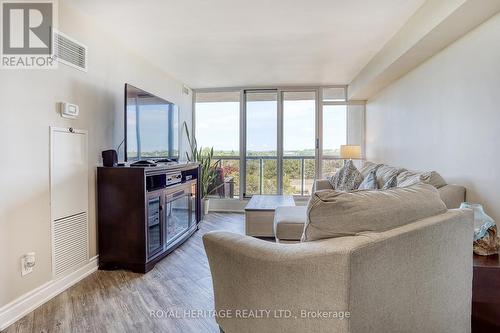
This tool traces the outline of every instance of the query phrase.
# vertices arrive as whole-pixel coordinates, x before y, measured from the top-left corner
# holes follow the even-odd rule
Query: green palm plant
[[[214,152],[213,151],[213,147],[209,149],[207,148],[198,147],[198,145],[195,136],[191,137],[186,121],[183,125],[187,138],[190,148],[190,152],[186,152],[186,156],[188,161],[192,162],[196,162],[200,164],[201,169],[201,173],[200,178],[202,198],[204,198],[208,195],[210,190],[213,186],[217,177],[217,170],[221,164],[221,159],[213,161]]]

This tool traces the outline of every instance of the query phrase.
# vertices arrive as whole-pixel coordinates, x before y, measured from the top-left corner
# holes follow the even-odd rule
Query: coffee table
[[[245,208],[245,229],[246,235],[260,237],[274,237],[274,213],[276,208],[282,206],[296,206],[292,195],[253,195],[249,202]]]

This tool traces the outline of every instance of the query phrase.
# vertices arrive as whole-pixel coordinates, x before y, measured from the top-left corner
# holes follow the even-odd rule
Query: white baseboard
[[[52,280],[29,292],[0,308],[0,331],[6,328],[27,314],[75,284],[98,269],[98,255],[88,260],[88,263],[78,269],[77,270],[66,275]]]

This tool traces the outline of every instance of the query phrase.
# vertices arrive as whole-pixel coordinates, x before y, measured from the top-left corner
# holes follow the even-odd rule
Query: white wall
[[[467,187],[467,200],[484,204],[487,212],[500,223],[500,155],[497,147],[500,143],[500,43],[500,14],[498,14],[421,65],[368,101],[366,115],[366,139],[367,159],[412,169],[435,170],[441,173],[449,183],[461,184]]]
[[[89,47],[89,69],[87,73],[62,65],[56,70],[0,70],[0,272],[0,307],[51,279],[49,180],[49,126],[55,126],[80,128],[89,130],[90,208],[90,255],[96,255],[95,166],[101,162],[100,151],[104,149],[116,148],[123,138],[123,90],[125,81],[142,88],[179,105],[182,112],[181,118],[191,121],[191,95],[182,95],[182,84],[113,41],[100,30],[92,21],[69,9],[59,2],[59,29]],[[65,101],[79,104],[81,115],[79,120],[64,120],[56,113],[56,102]],[[32,274],[21,278],[20,257],[31,250],[37,253],[37,264]]]
[[[348,106],[347,123],[347,143],[351,145],[361,145],[363,153],[365,150],[365,140],[364,136],[365,132],[365,110],[366,106],[364,101],[351,101]]]

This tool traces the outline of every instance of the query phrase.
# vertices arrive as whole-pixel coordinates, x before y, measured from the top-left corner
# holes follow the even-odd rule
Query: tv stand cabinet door
[[[165,222],[163,216],[163,208],[164,206],[163,193],[156,191],[157,192],[147,193],[146,208],[147,216],[145,228],[146,228],[146,248],[147,258],[150,259],[164,250],[164,239],[165,227],[164,229]]]

